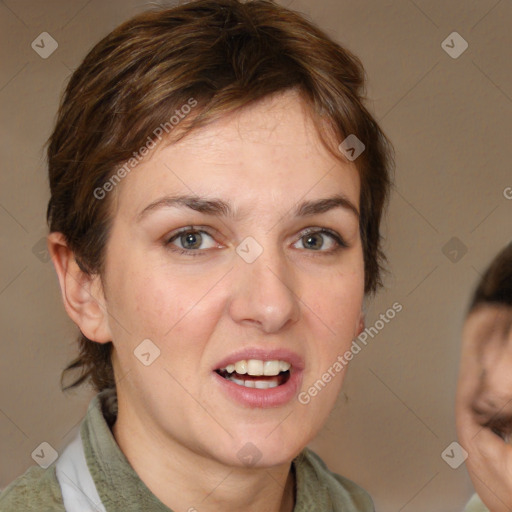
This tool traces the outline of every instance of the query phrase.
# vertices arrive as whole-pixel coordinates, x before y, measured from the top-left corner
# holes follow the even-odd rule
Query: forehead
[[[145,160],[136,166],[131,173],[122,180],[117,189],[117,211],[126,214],[140,210],[157,196],[166,193],[177,193],[205,196],[211,195],[226,198],[235,203],[246,201],[256,204],[271,201],[277,206],[285,202],[291,204],[308,195],[325,195],[329,192],[341,192],[349,197],[355,204],[359,205],[359,175],[354,164],[334,157],[323,144],[321,138],[324,134],[319,134],[308,108],[296,92],[288,91],[223,116],[219,119],[190,133],[178,142],[160,143]]]

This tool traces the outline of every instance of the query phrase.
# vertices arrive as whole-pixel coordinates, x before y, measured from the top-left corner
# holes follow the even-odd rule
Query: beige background
[[[396,183],[384,229],[391,273],[386,282],[386,288],[370,306],[367,326],[397,300],[404,308],[354,359],[343,392],[328,424],[313,445],[332,469],[357,481],[372,494],[379,512],[460,511],[472,491],[464,465],[454,470],[441,459],[441,453],[455,438],[453,406],[463,312],[473,285],[493,255],[511,239],[512,200],[506,200],[504,190],[512,185],[511,159],[512,69],[510,64],[512,5],[510,1],[483,0],[475,1],[410,0],[390,1],[288,0],[283,3],[305,13],[363,59],[368,74],[370,106],[397,149]],[[0,63],[1,152],[0,193],[1,258],[0,287],[1,329],[0,388],[0,488],[32,465],[31,452],[44,440],[60,451],[71,438],[92,394],[86,390],[64,396],[59,389],[59,374],[73,354],[76,329],[64,312],[53,267],[37,249],[46,232],[45,221],[48,187],[42,147],[51,130],[63,84],[91,46],[121,22],[147,7],[146,1],[6,0],[0,4]],[[30,47],[32,41],[44,30],[58,40],[58,49],[45,61]],[[451,58],[440,45],[451,32],[457,31],[470,45],[458,59]],[[447,242],[455,236],[467,251],[457,263],[445,256]]]

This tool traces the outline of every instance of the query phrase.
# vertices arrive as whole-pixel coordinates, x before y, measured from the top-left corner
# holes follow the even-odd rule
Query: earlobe
[[[69,248],[63,234],[58,232],[51,232],[47,238],[48,250],[55,268],[59,282],[65,310],[71,319],[88,339],[101,343],[105,343],[112,340],[108,319],[108,312],[99,274],[89,275],[79,267],[73,253]]]

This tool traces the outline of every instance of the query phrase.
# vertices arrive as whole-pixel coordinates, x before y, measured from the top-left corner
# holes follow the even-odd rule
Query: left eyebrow
[[[189,195],[182,195],[178,196],[165,196],[155,201],[144,208],[136,217],[138,223],[151,212],[163,207],[185,207],[209,215],[217,215],[227,217],[236,217],[237,215],[231,205],[226,201],[219,199],[208,199],[197,196]],[[303,201],[294,208],[293,215],[299,217],[310,216],[323,213],[336,208],[342,208],[353,213],[359,221],[360,214],[356,206],[344,195],[338,194],[330,197],[311,201]]]
[[[309,216],[326,212],[335,208],[342,208],[352,212],[357,218],[359,220],[360,215],[357,208],[346,196],[339,194],[328,198],[311,201],[304,201],[297,206],[294,212],[294,216]]]

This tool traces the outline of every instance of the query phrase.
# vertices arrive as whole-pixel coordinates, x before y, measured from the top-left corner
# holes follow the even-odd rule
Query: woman
[[[362,299],[379,288],[382,258],[379,227],[389,190],[390,151],[384,135],[363,105],[364,71],[358,59],[296,13],[268,1],[200,0],[162,11],[144,13],[120,26],[92,49],[67,85],[48,149],[50,187],[48,247],[57,272],[66,311],[80,329],[80,355],[64,372],[81,371],[73,386],[90,381],[97,391],[77,438],[50,469],[31,468],[0,496],[1,510],[132,510],[373,511],[371,497],[356,484],[328,470],[318,456],[305,447],[322,428],[334,404],[344,377],[334,364],[364,327]],[[305,404],[297,398],[321,378],[326,385]]]
[[[496,256],[482,277],[474,294],[464,326],[462,351],[457,394],[456,411],[458,437],[467,454],[466,465],[478,495],[474,495],[466,507],[466,512],[506,512],[512,509],[512,448],[509,443],[512,428],[512,242]]]

